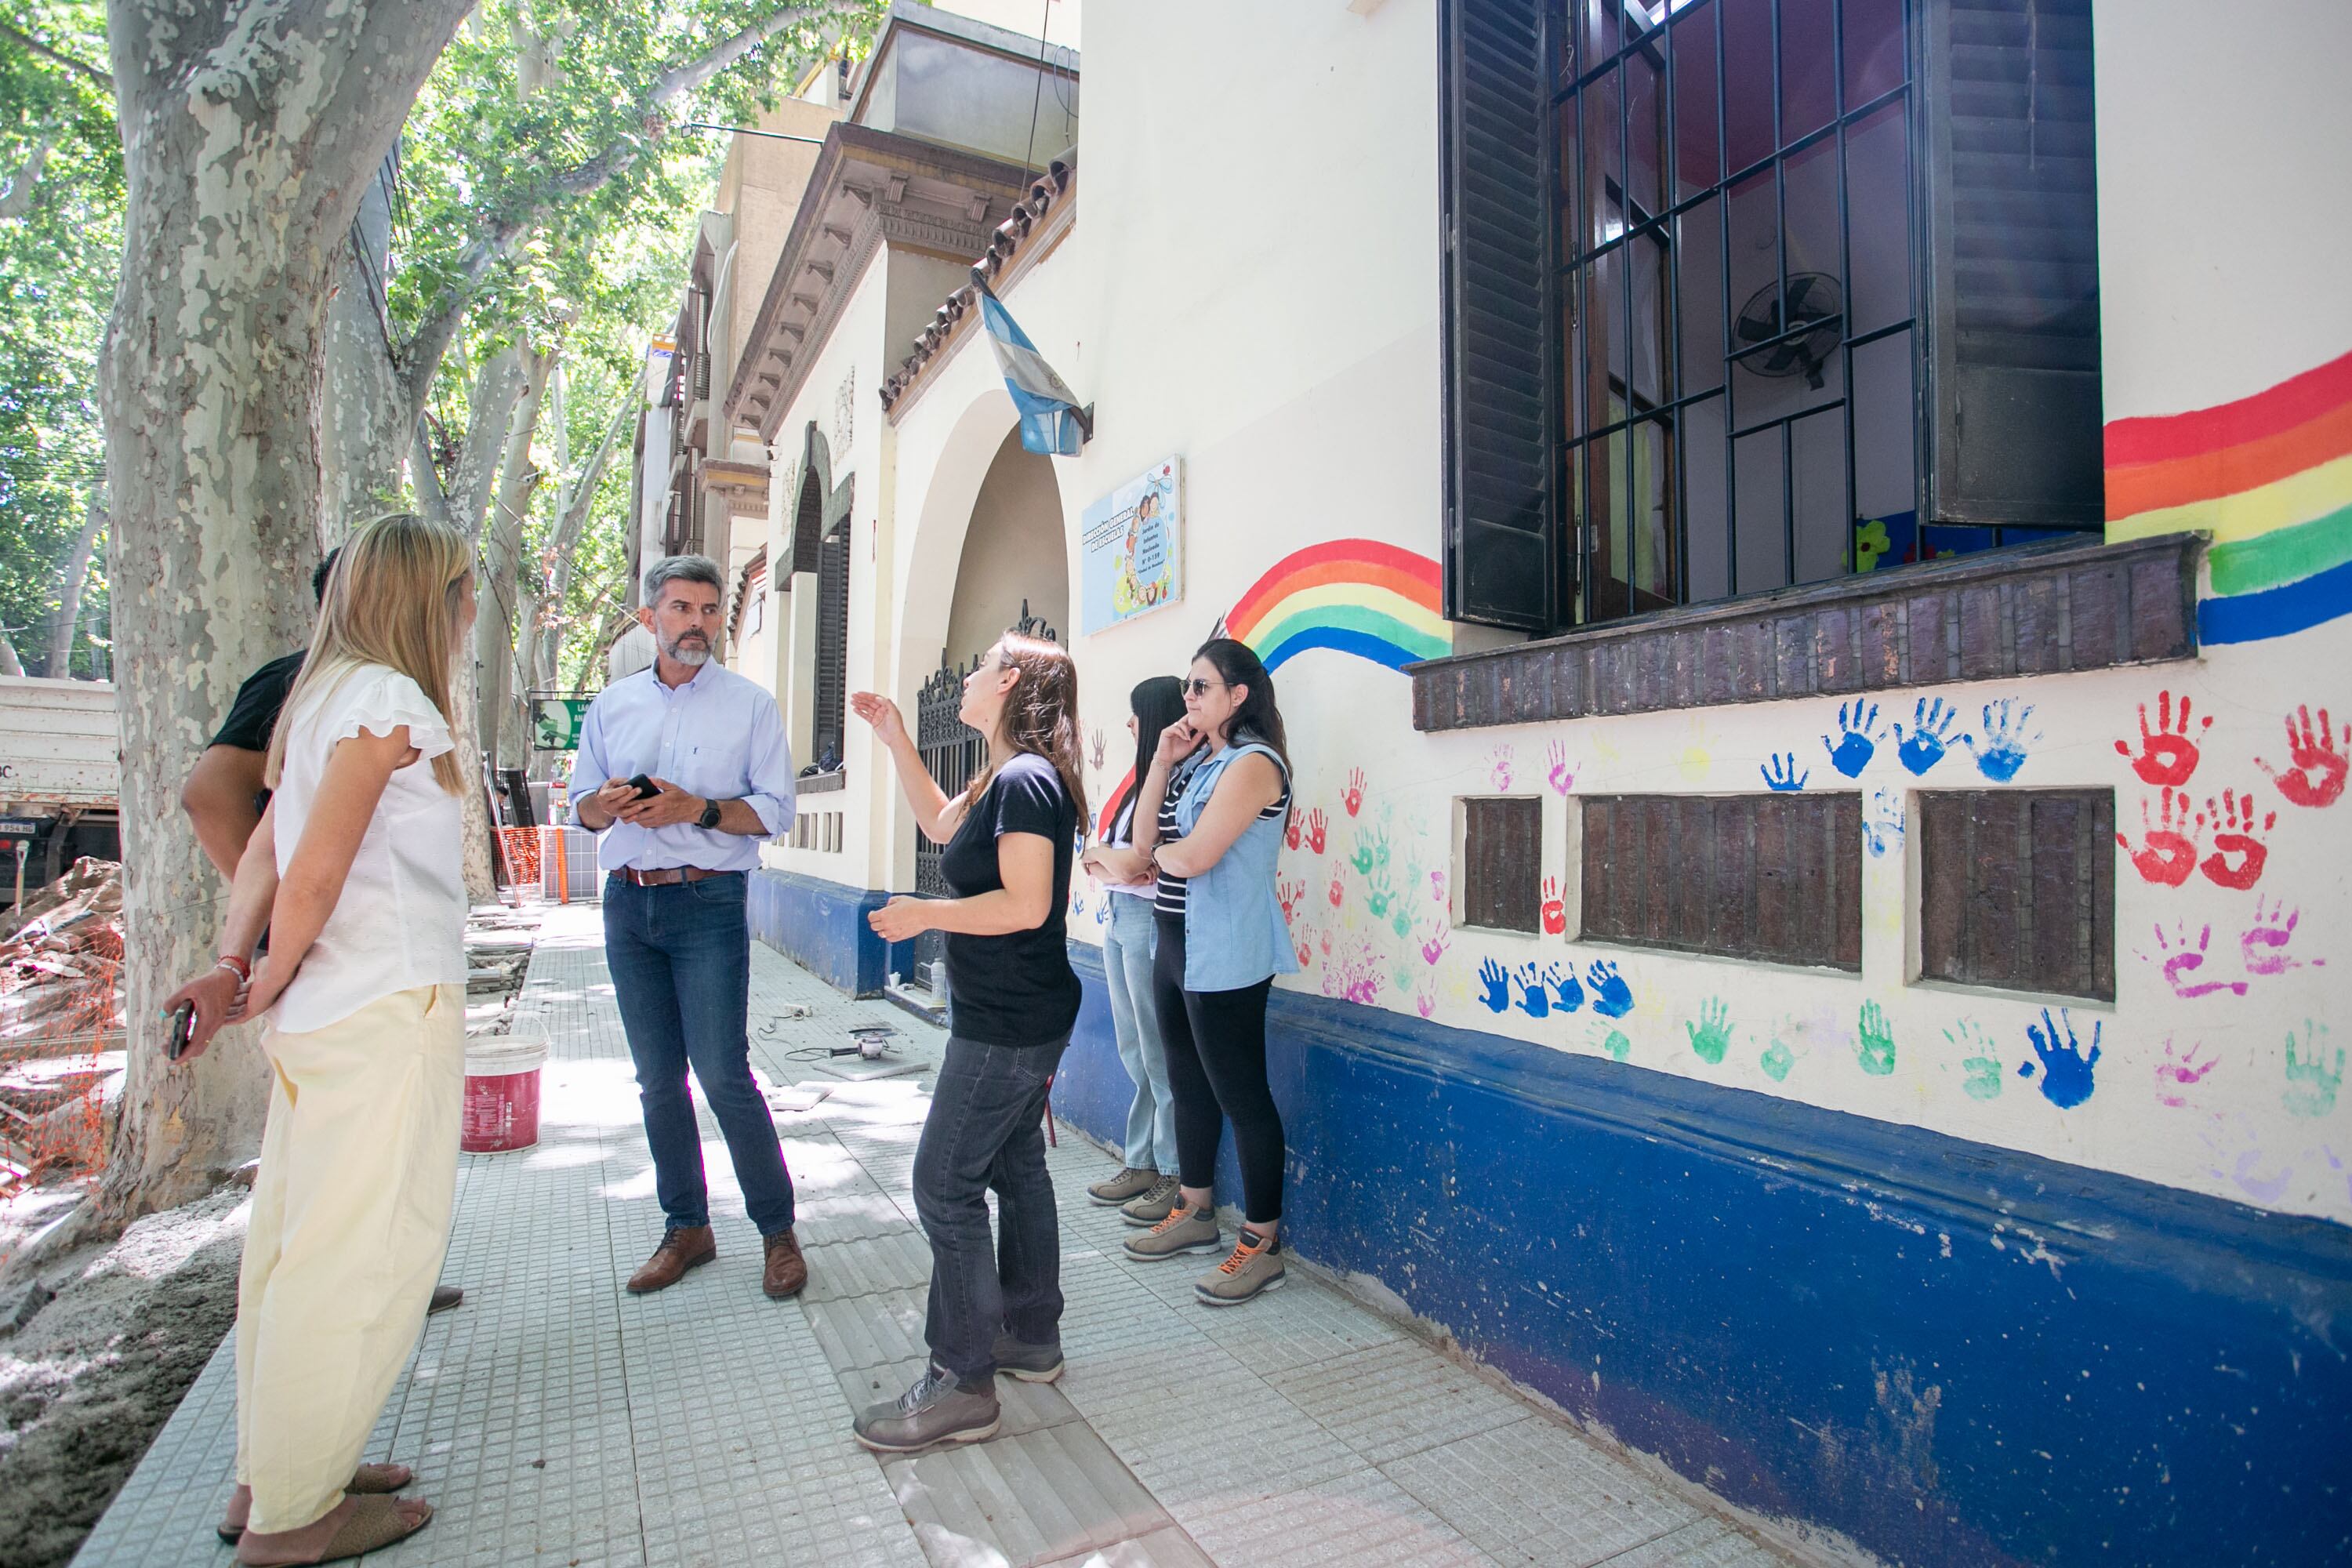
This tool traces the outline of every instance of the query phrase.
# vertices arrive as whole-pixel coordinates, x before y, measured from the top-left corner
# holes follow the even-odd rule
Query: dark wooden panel
[[[1824,792],[1726,796],[1680,795],[1581,796],[1584,851],[1580,928],[1587,939],[1768,962],[1860,970],[1861,810],[1858,794]]]
[[[1501,797],[1465,800],[1464,910],[1467,925],[1532,932],[1538,931],[1541,853],[1541,802],[1534,798]]]
[[[1935,791],[1921,795],[1914,817],[1921,841],[1922,977],[1967,984],[2108,1000],[2114,999],[2114,808],[2112,792],[2101,790],[2038,791]]]

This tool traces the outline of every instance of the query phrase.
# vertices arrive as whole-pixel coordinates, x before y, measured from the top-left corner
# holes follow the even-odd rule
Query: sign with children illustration
[[[1082,630],[1090,635],[1179,601],[1181,596],[1182,473],[1181,457],[1171,457],[1089,506],[1083,515]]]

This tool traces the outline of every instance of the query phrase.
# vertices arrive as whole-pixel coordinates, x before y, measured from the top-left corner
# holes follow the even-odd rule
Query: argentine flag
[[[973,280],[995,358],[1019,412],[1022,444],[1025,450],[1045,455],[1076,456],[1090,431],[1074,392],[1049,365],[983,279],[975,274]]]

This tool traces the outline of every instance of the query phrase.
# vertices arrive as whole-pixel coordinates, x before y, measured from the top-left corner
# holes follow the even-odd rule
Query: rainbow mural
[[[2209,533],[2211,595],[2199,605],[2200,639],[2208,644],[2242,643],[2286,635],[2352,614],[2352,353],[2243,399],[2176,416],[2116,420],[2105,428],[2107,537],[2116,541],[2197,529]]]
[[[1435,560],[1364,538],[1319,542],[1284,557],[1245,591],[1225,618],[1226,634],[1249,645],[1270,671],[1308,649],[1321,648],[1358,657],[1391,669],[1451,652],[1451,637],[1440,610],[1440,569]]]

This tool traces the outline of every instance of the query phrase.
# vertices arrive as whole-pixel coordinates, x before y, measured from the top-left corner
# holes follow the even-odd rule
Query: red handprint
[[[1290,850],[1297,851],[1301,846],[1301,830],[1300,815],[1295,808],[1286,814],[1285,825],[1285,843]]]
[[[1294,919],[1299,903],[1307,889],[1304,882],[1293,882],[1286,879],[1277,882],[1277,895],[1286,921]]]
[[[1325,853],[1327,842],[1327,822],[1323,813],[1318,806],[1307,815],[1305,825],[1305,835],[1307,846],[1315,855],[1319,856]]]
[[[1310,928],[1302,927],[1297,930],[1295,938],[1297,960],[1302,969],[1310,966],[1313,961],[1312,932]]]
[[[2284,721],[2292,766],[2282,773],[2257,757],[2256,763],[2271,775],[2284,798],[2295,806],[2324,807],[2334,804],[2345,793],[2348,764],[2346,752],[2352,751],[2352,723],[2346,724],[2341,740],[2332,729],[2328,710],[2321,708],[2315,730],[2309,707],[2304,706]]]
[[[2256,804],[2252,795],[2226,790],[2220,805],[2210,799],[2197,819],[2201,824],[2210,818],[2216,829],[2214,839],[2215,852],[2205,858],[2200,868],[2215,884],[2239,891],[2251,888],[2260,879],[2266,864],[2268,848],[2254,834],[2267,831],[2275,825],[2276,813],[2267,813],[2257,827]],[[2232,864],[2231,857],[2241,857]]]
[[[1565,929],[1565,910],[1556,877],[1546,877],[1543,886],[1543,898],[1540,909],[1542,930],[1549,934],[1561,934]]]
[[[2152,822],[2145,797],[2140,804],[2143,821],[2143,847],[2134,850],[2128,837],[2118,831],[2117,843],[2128,850],[2136,869],[2147,882],[2175,888],[2183,884],[2197,867],[2198,849],[2187,796],[2168,787],[2160,791],[2160,816]]]
[[[1335,908],[1341,907],[1344,898],[1344,886],[1340,876],[1335,872],[1328,886],[1328,896],[1330,905]]]
[[[1318,946],[1320,952],[1327,960],[1331,956],[1333,949],[1333,936],[1330,929],[1323,929],[1318,935]]]
[[[2196,769],[2200,756],[2200,747],[2189,739],[2191,702],[2186,693],[2180,698],[2176,728],[2171,692],[2160,691],[2157,730],[2151,732],[2144,702],[2138,706],[2141,751],[2136,757],[2126,740],[2115,742],[2116,751],[2131,760],[2134,771],[2144,783],[2170,788],[2186,783]],[[2196,725],[2200,736],[2214,721],[2208,716]]]
[[[1366,782],[1364,772],[1360,768],[1351,769],[1342,798],[1343,805],[1348,815],[1352,818],[1359,814],[1364,796]]]

